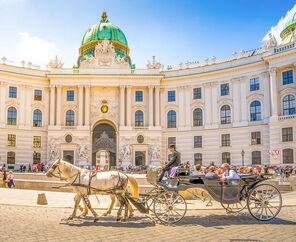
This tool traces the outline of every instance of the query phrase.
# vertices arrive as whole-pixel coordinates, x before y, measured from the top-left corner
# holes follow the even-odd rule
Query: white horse
[[[77,167],[61,159],[57,159],[53,164],[51,168],[47,171],[46,175],[49,177],[53,176],[58,178],[71,184],[76,192],[74,210],[72,214],[69,218],[70,220],[74,218],[81,199],[82,199],[86,207],[91,211],[94,216],[96,222],[98,219],[98,215],[92,207],[88,198],[88,195],[93,194],[109,194],[115,196],[118,200],[120,204],[120,207],[117,214],[117,221],[125,221],[128,215],[129,202],[125,196],[125,194],[127,191],[127,186],[130,182],[132,192],[134,197],[138,198],[139,194],[138,185],[135,178],[131,176],[115,171],[103,172],[95,172],[80,168]],[[123,219],[120,217],[124,206],[125,210]],[[115,199],[112,199],[111,208],[114,203]],[[110,213],[111,211],[109,207]]]

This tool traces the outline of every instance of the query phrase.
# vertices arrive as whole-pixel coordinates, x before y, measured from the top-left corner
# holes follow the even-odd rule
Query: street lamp
[[[242,166],[244,166],[244,159],[245,151],[243,150],[241,151],[242,161]]]

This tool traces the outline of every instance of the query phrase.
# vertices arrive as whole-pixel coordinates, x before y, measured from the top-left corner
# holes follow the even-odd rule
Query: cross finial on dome
[[[101,18],[101,22],[108,22],[108,17],[106,12],[104,11],[101,16],[102,20]]]

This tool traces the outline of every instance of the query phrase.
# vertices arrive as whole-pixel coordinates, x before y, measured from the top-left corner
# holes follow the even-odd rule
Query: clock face
[[[103,113],[107,113],[108,111],[108,106],[106,105],[102,105],[101,108],[101,112]]]

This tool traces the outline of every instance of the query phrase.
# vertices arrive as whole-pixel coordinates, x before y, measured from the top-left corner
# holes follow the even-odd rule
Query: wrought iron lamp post
[[[242,161],[242,166],[244,166],[244,159],[245,151],[243,150],[241,151]]]

